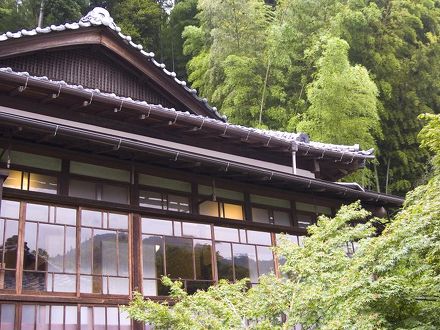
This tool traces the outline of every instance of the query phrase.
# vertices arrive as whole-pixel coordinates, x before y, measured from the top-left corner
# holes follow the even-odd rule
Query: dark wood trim
[[[111,51],[118,57],[120,62],[135,68],[142,73],[144,77],[158,86],[162,94],[176,103],[181,104],[189,111],[201,115],[207,116],[211,118],[218,119],[216,115],[202,102],[197,99],[174,81],[174,78],[166,75],[161,68],[157,68],[151,61],[151,59],[146,57],[125,42],[113,31],[106,27],[91,27],[74,30],[68,30],[61,32],[53,32],[46,34],[40,34],[31,38],[25,37],[6,41],[0,50],[0,59],[23,55],[43,51],[80,47],[86,45],[100,45]]]

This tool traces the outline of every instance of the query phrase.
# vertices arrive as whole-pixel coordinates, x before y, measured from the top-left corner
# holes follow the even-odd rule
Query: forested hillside
[[[360,183],[383,192],[402,194],[426,180],[430,172],[427,155],[418,148],[417,134],[422,126],[416,116],[423,112],[440,113],[440,0],[409,0],[294,0],[273,1],[253,0],[241,1],[233,0],[181,0],[176,2],[173,8],[169,1],[139,0],[105,1],[66,0],[0,0],[0,33],[36,26],[43,3],[43,26],[68,21],[76,21],[92,7],[99,6],[106,7],[125,33],[161,58],[164,63],[180,77],[186,79],[234,123],[278,130],[304,131],[317,141],[347,144],[359,143],[363,149],[376,148],[377,163],[356,177]]]

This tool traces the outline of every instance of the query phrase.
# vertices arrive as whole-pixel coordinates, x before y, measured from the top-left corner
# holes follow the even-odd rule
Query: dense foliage
[[[171,11],[170,1],[140,0],[94,0],[89,3],[83,0],[0,0],[0,32],[33,27],[37,23],[40,6],[44,5],[43,25],[76,20],[91,7],[99,5],[107,8],[124,31],[160,57],[171,69],[187,80],[235,123],[266,128],[294,131],[304,130],[317,140],[349,144],[360,143],[362,148],[378,147],[377,180],[364,181],[368,186],[387,192],[402,194],[425,181],[429,171],[426,152],[419,150],[416,136],[421,127],[416,117],[423,112],[437,113],[440,106],[440,0],[417,1],[409,0],[343,0],[289,0],[269,1],[257,0],[239,1],[177,0]],[[334,62],[324,60],[335,47]],[[329,64],[344,70],[332,72]],[[346,116],[340,123],[341,114]]]
[[[403,209],[387,223],[380,219],[374,218],[357,203],[342,207],[333,219],[321,216],[316,224],[308,228],[310,236],[304,239],[303,246],[294,245],[286,237],[275,251],[284,263],[281,267],[282,276],[278,278],[273,275],[260,277],[260,284],[248,289],[244,280],[231,284],[223,281],[207,290],[189,296],[181,288],[181,283],[164,278],[164,284],[169,285],[175,304],[171,307],[165,302],[161,303],[145,300],[138,294],[126,309],[130,316],[136,320],[153,324],[156,329],[290,329],[298,323],[306,329],[407,329],[432,330],[440,328],[440,244],[440,164],[440,116],[425,116],[429,123],[421,132],[422,144],[434,153],[434,175],[428,183],[417,188],[408,194]],[[356,251],[347,255],[346,242],[356,242]],[[383,232],[377,236],[377,228],[386,226]]]

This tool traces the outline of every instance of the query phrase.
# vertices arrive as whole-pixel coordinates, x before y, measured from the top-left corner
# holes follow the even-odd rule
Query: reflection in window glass
[[[22,189],[22,171],[10,170],[7,179],[4,181],[3,186],[3,187],[7,188],[18,189]]]
[[[282,226],[291,226],[290,218],[290,214],[288,212],[275,210],[273,211],[274,219],[274,224]]]
[[[231,243],[216,243],[215,246],[216,250],[217,270],[219,279],[226,279],[230,281],[234,281],[233,267]]]
[[[102,184],[102,193],[101,200],[104,201],[117,203],[126,204],[129,202],[129,197],[128,188],[124,186],[113,185],[109,184]]]
[[[53,194],[57,194],[57,178],[53,176],[44,175],[35,173],[23,172],[19,171],[11,170],[9,176],[5,181],[3,186],[7,188],[19,189],[32,191]]]
[[[0,289],[15,289],[16,281],[16,276],[15,272],[17,260],[18,232],[18,221],[13,220],[0,219],[0,240],[1,246],[0,257],[1,261],[0,268]]]
[[[189,213],[189,198],[187,197],[175,195],[168,195],[168,210],[171,211]]]
[[[105,229],[86,228],[82,227],[80,233],[81,244],[80,263],[81,276],[80,281],[81,292],[88,293],[117,294],[128,294],[129,290],[129,283],[128,278],[129,274],[128,263],[128,232],[116,230],[107,227],[116,226],[120,228],[128,228],[128,216],[126,215],[103,212],[83,210],[81,216],[81,223],[103,228]]]
[[[227,203],[223,203],[223,207],[224,213],[223,217],[228,219],[243,220],[243,209],[242,205],[239,205]]]
[[[297,219],[298,227],[301,228],[306,228],[314,222],[315,216],[311,214],[297,213]]]
[[[252,283],[258,283],[258,277],[257,262],[256,257],[255,246],[250,245],[238,244],[233,244],[233,251],[235,274],[235,279],[240,280],[238,279],[249,278]]]
[[[239,242],[239,237],[238,230],[233,228],[219,227],[215,226],[217,227],[214,227],[214,235],[216,240],[223,241],[235,242]]]
[[[76,231],[75,227],[63,226],[44,223],[26,222],[25,227],[25,247],[23,259],[23,289],[35,291],[43,291],[76,292],[76,277],[75,273],[76,269]]]
[[[161,237],[157,236],[148,235],[144,235],[142,242],[143,273],[143,278],[157,279],[164,275],[164,255],[163,242]],[[144,295],[157,295],[158,293],[157,280],[152,280],[143,285]]]
[[[255,222],[266,223],[270,223],[269,214],[269,213],[268,209],[259,208],[253,207],[252,210],[252,220]]]
[[[131,329],[131,321],[128,319],[126,314],[122,313],[118,307],[98,307],[96,306],[92,307],[82,306],[80,309],[80,330],[88,330],[92,329],[97,330],[108,330],[110,329],[127,330]]]
[[[190,279],[194,278],[193,265],[193,254],[192,243],[190,239],[181,238],[173,237],[166,237],[165,242],[165,246],[167,265],[167,273],[170,277],[175,278],[181,278]]]
[[[105,183],[99,183],[88,181],[73,179],[69,180],[69,196],[87,199],[98,200],[116,203],[125,204],[129,203],[129,190],[127,186],[116,185]]]
[[[272,251],[270,247],[258,246],[257,245],[258,265],[259,275],[267,274],[274,271],[274,260]]]
[[[96,188],[96,184],[94,182],[75,180],[76,179],[72,179],[70,180],[69,181],[69,196],[87,199],[96,200],[98,199]]]
[[[142,232],[145,233],[153,234],[166,235],[173,235],[173,226],[172,221],[163,220],[146,218],[142,218]]]
[[[56,194],[57,192],[57,178],[55,177],[39,174],[34,173],[30,173],[29,180],[29,191],[33,191],[47,193]]]
[[[13,330],[16,328],[15,325],[15,305],[11,304],[0,304],[0,329],[3,330]]]
[[[209,201],[203,201],[203,202],[199,204],[199,214],[209,216],[215,217],[219,217],[219,206],[217,202]]]
[[[190,223],[184,222],[182,223],[183,229],[183,235],[186,236],[191,236],[197,238],[211,238],[211,227],[210,225],[202,224]]]
[[[196,279],[203,280],[212,280],[212,256],[211,252],[212,248],[212,244],[211,241],[201,240],[194,240],[194,253],[195,263]]]
[[[20,203],[16,201],[4,200],[4,199],[0,201],[1,205],[0,211],[0,216],[6,218],[11,218],[18,219],[19,217]]]
[[[164,209],[164,204],[166,204],[166,201],[163,201],[162,194],[162,193],[147,191],[140,191],[139,194],[139,205],[143,207],[146,207],[158,209]]]
[[[249,245],[250,244],[269,245],[271,245],[271,237],[270,233],[264,232],[247,230],[247,236]]]

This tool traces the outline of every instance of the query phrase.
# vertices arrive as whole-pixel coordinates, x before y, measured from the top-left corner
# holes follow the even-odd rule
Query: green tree
[[[197,0],[181,0],[176,3],[164,25],[162,37],[163,43],[163,58],[168,68],[176,73],[179,78],[182,79],[187,80],[186,65],[190,58],[189,56],[183,54],[183,44],[184,40],[182,36],[183,31],[186,26],[198,26],[198,19],[196,18],[197,10]]]
[[[161,49],[160,44],[161,31],[162,23],[166,14],[157,2],[153,0],[125,0],[116,2],[109,10],[116,23],[120,26],[124,34],[131,36],[135,42],[140,43],[145,49],[159,53]]]
[[[380,125],[377,107],[377,88],[365,68],[359,65],[351,66],[348,59],[348,43],[338,38],[330,38],[324,41],[324,49],[322,57],[317,62],[317,70],[314,81],[307,87],[307,94],[310,106],[297,126],[297,130],[307,132],[315,140],[328,143],[347,144],[359,143],[365,150],[376,146],[375,139],[380,133]]]

